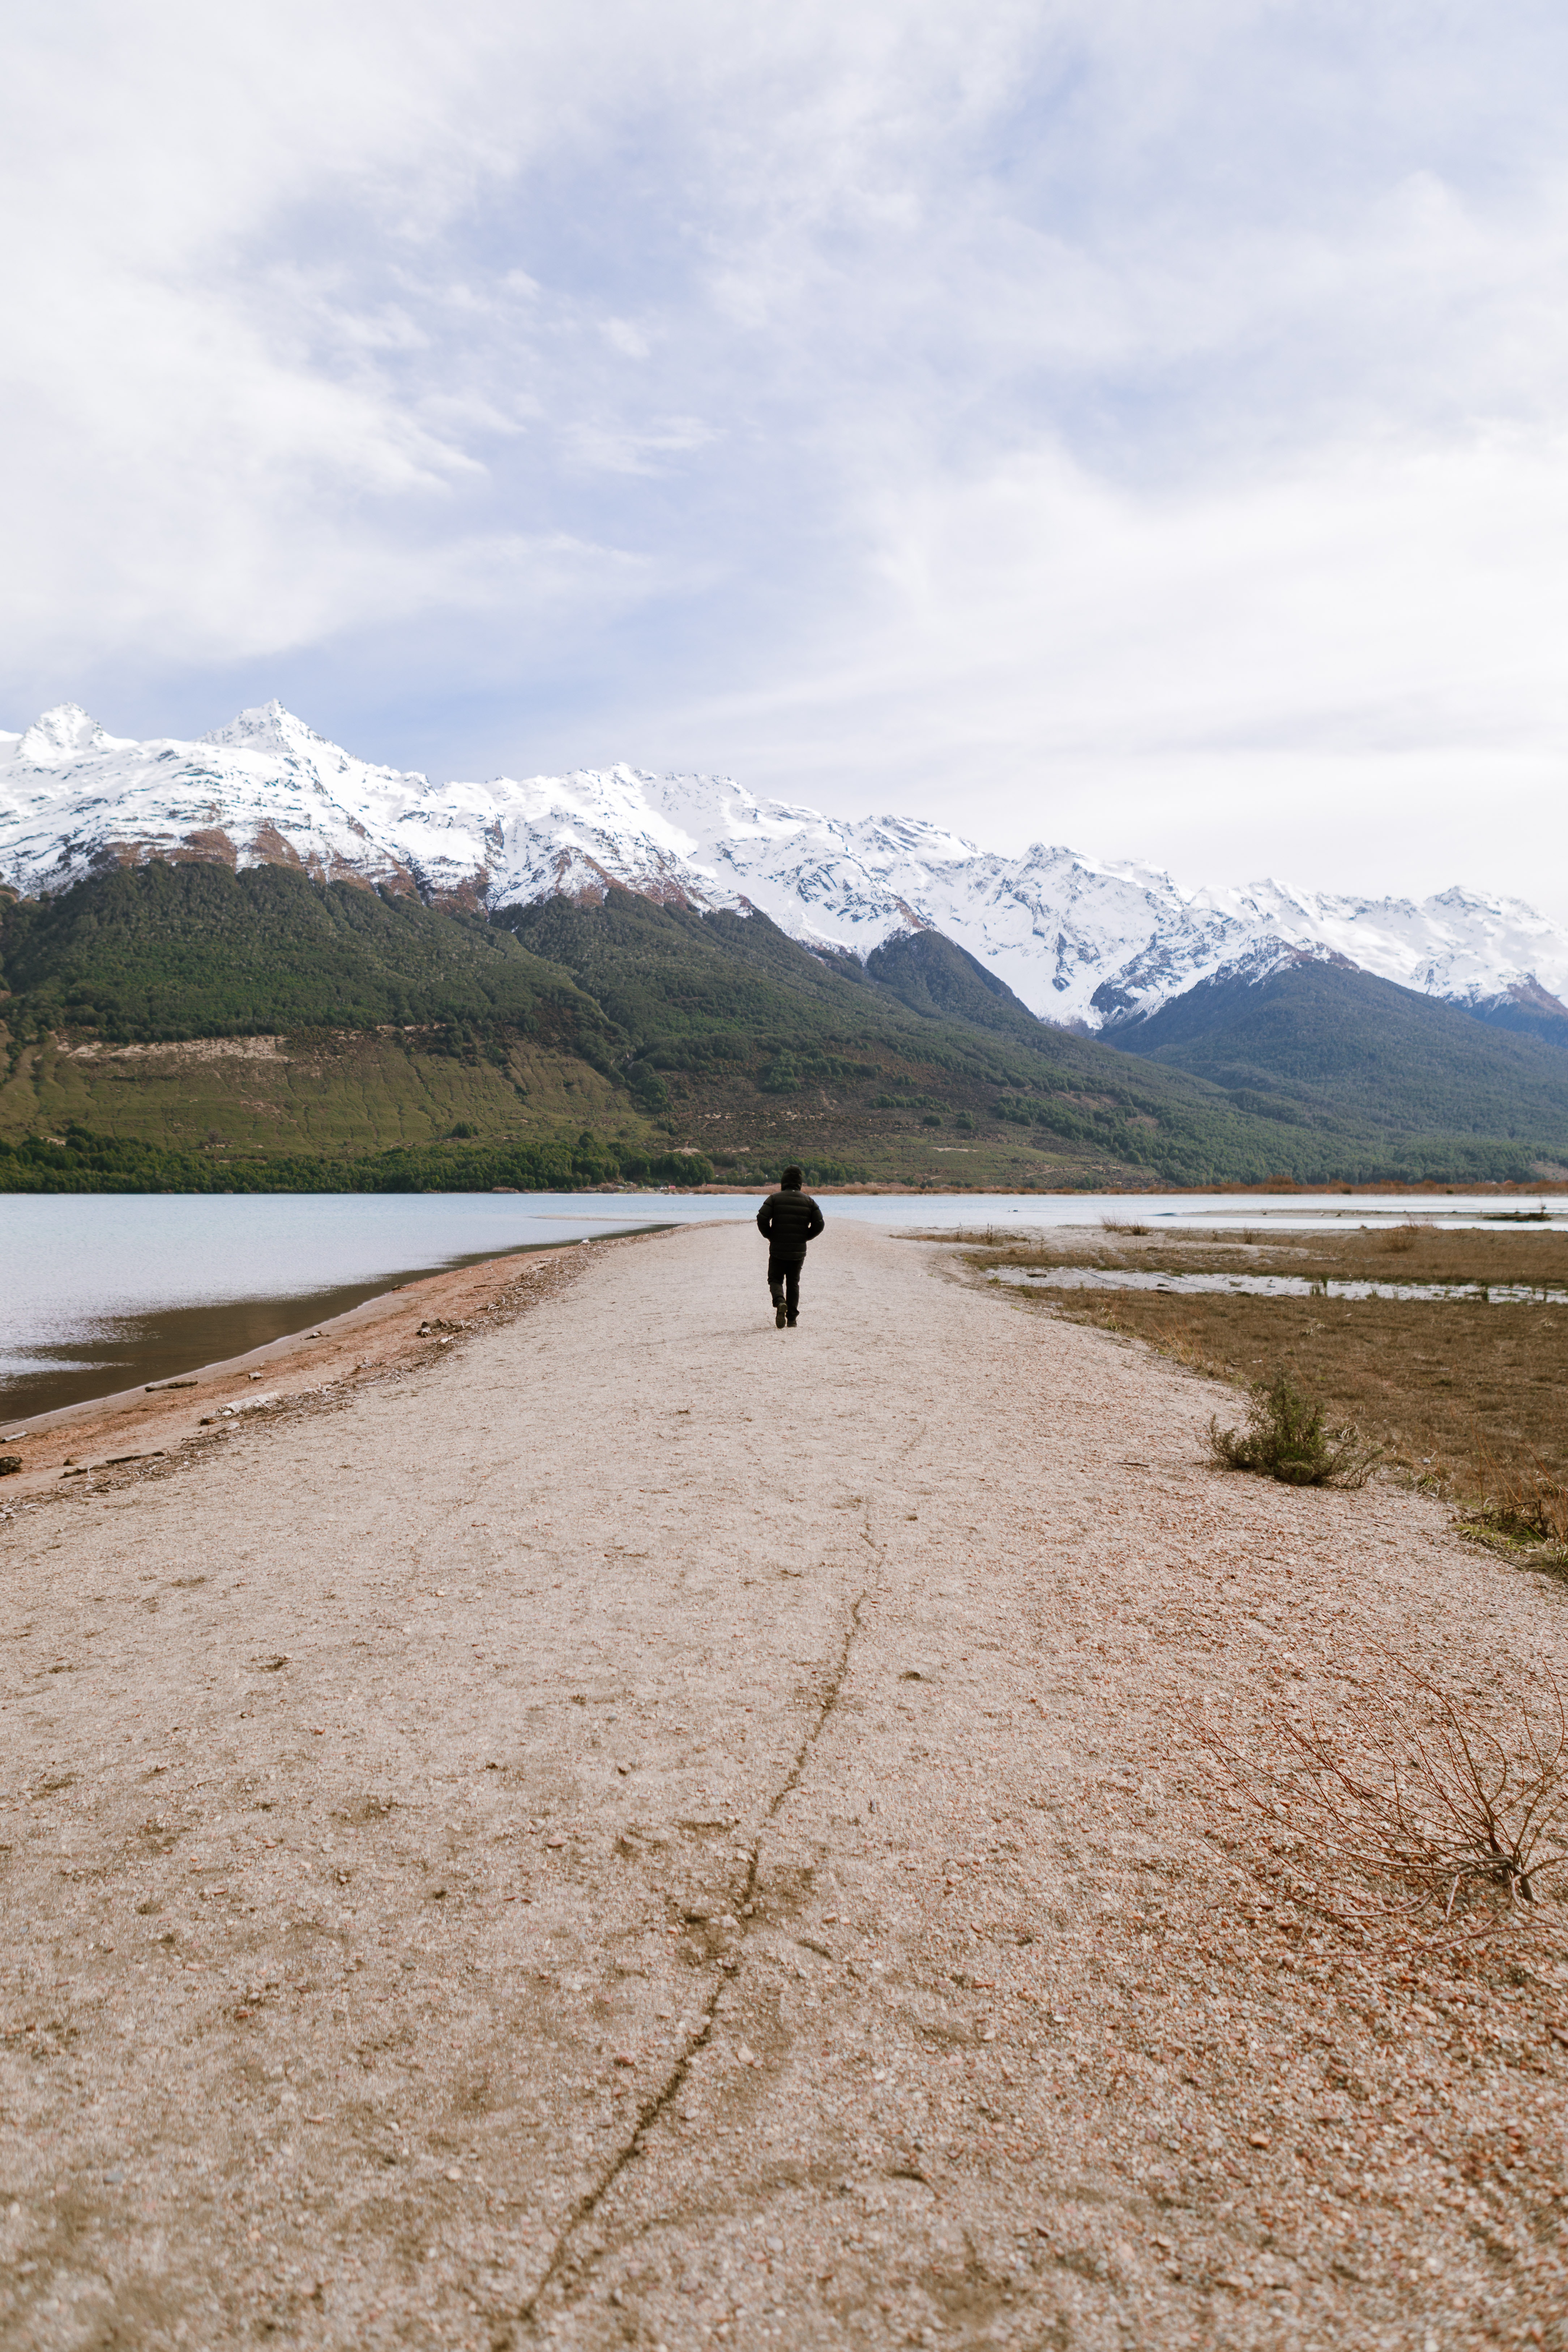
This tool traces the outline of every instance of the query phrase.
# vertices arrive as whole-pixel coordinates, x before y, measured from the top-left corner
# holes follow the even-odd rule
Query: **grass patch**
[[[1552,1551],[1568,1564],[1568,1486],[1537,1464],[1530,1470],[1507,1472],[1489,1465],[1483,1475],[1484,1493],[1462,1515],[1467,1525],[1481,1535],[1510,1549]]]
[[[1394,1467],[1452,1497],[1473,1529],[1504,1548],[1568,1560],[1568,1303],[1552,1303],[1568,1296],[1568,1236],[1513,1227],[1454,1233],[1411,1226],[1391,1231],[1234,1238],[1199,1232],[1140,1238],[1095,1231],[972,1253],[976,1266],[1076,1265],[1166,1272],[1226,1271],[1301,1274],[1328,1279],[1535,1286],[1535,1300],[1273,1298],[1231,1295],[1174,1296],[1156,1292],[1052,1291],[1033,1303],[1044,1311],[1141,1339],[1192,1369],[1249,1389],[1282,1371],[1295,1388],[1322,1400],[1331,1424],[1356,1426]]]

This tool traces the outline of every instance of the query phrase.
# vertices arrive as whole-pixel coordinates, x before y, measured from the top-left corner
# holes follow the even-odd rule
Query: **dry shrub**
[[[1376,1234],[1374,1245],[1383,1254],[1406,1254],[1414,1251],[1418,1244],[1431,1234],[1435,1229],[1428,1223],[1425,1224],[1412,1221]]]
[[[1220,1429],[1215,1416],[1209,1421],[1209,1444],[1214,1459],[1224,1468],[1256,1472],[1291,1485],[1349,1487],[1363,1486],[1382,1451],[1363,1441],[1354,1428],[1330,1429],[1324,1404],[1298,1390],[1282,1370],[1271,1381],[1253,1387],[1245,1433]]]
[[[1561,1688],[1549,1674],[1534,1702],[1521,1698],[1512,1719],[1494,1725],[1425,1675],[1391,1657],[1384,1685],[1366,1688],[1331,1727],[1277,1718],[1261,1753],[1247,1755],[1204,1724],[1201,1736],[1231,1780],[1289,1839],[1306,1869],[1298,1872],[1298,1897],[1342,1927],[1431,1937],[1484,1935],[1533,1916],[1547,1880],[1568,1865],[1568,1715]]]

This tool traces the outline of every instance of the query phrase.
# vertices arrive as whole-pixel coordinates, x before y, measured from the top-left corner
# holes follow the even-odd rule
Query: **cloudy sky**
[[[715,770],[834,811],[924,814],[1001,848],[1041,839],[1166,862],[1190,882],[1278,874],[1312,885],[1422,892],[1458,880],[1568,910],[1564,629],[1568,617],[1568,16],[1558,0],[587,0],[21,1],[6,36],[3,589],[0,721],[79,698],[117,733],[193,735],[274,694],[360,754],[449,777],[608,763]]]

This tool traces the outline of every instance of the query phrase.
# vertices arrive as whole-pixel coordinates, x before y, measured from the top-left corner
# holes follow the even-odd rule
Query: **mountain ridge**
[[[1367,972],[1332,951],[1295,950],[1269,960],[1267,969],[1242,961],[1115,1033],[1120,1050],[1222,1087],[1233,1107],[1328,1133],[1407,1132],[1419,1124],[1449,1135],[1515,1133],[1522,1110],[1541,1135],[1568,1132],[1568,1058],[1534,1036],[1490,1032],[1448,1003]]]
[[[550,777],[433,783],[425,773],[363,762],[274,702],[248,709],[197,740],[115,738],[78,705],[58,705],[20,733],[0,733],[0,880],[24,897],[50,896],[91,873],[153,861],[289,866],[318,881],[360,884],[487,916],[557,897],[593,901],[617,885],[655,901],[707,912],[759,910],[813,951],[866,960],[902,935],[934,929],[1006,985],[1038,1020],[1106,1038],[1200,983],[1261,953],[1319,950],[1495,1024],[1568,1045],[1568,931],[1521,901],[1451,887],[1420,901],[1299,890],[1271,878],[1241,887],[1185,889],[1163,869],[1135,861],[1100,861],[1043,841],[1010,858],[926,821],[889,815],[844,820],[792,802],[759,799],[731,777],[652,774],[626,765]]]

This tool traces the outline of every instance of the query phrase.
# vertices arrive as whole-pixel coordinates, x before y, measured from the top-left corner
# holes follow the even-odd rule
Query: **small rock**
[[[20,1472],[23,1467],[23,1457],[18,1454],[0,1454],[0,1476],[13,1475]]]

